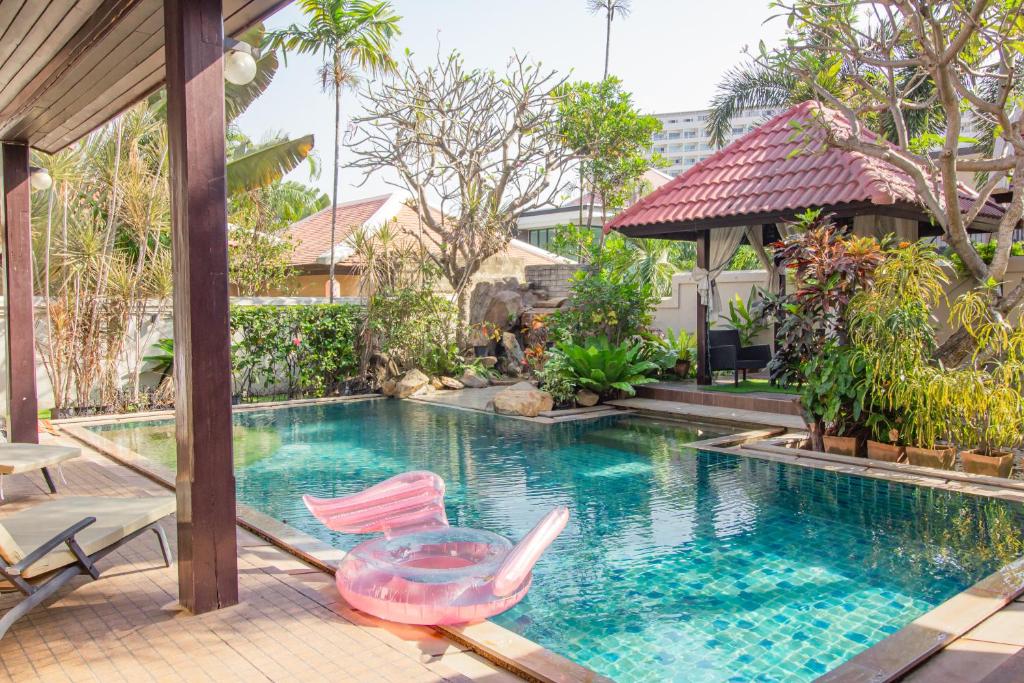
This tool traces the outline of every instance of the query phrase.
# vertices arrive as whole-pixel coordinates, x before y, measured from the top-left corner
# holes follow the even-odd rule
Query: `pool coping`
[[[884,683],[900,679],[1024,594],[1024,557],[1000,569],[911,622],[911,623],[815,680],[830,683]],[[1024,484],[1009,487],[1018,491],[1001,492],[991,483],[1007,482],[996,478],[943,470],[940,478],[929,468],[855,458],[779,445],[800,437],[783,428],[761,426],[726,436],[690,442],[685,447],[901,483],[936,488],[967,494],[1024,502]],[[565,683],[575,681],[602,682],[611,680],[488,620],[475,625],[435,628],[444,636],[528,680]],[[332,574],[344,552],[246,505],[238,503],[237,524],[323,572]],[[174,411],[161,411],[156,414],[134,414],[116,419],[88,418],[54,421],[65,433],[119,463],[173,490],[175,472],[89,430],[87,426],[169,417]],[[276,408],[299,405],[294,401],[250,405],[253,410],[263,407]],[[620,410],[620,414],[646,415],[642,412]],[[462,407],[441,405],[471,412],[485,412]],[[672,421],[661,414],[655,420]],[[382,398],[378,394],[361,400]],[[306,402],[335,402],[320,399]]]
[[[366,401],[387,398],[381,393],[366,393],[346,396],[283,400],[254,403],[241,403],[232,405],[232,412],[251,412],[263,409]],[[101,415],[51,419],[49,423],[55,426],[86,424],[91,425],[112,424],[153,419],[175,418],[175,408],[159,410],[117,414],[101,414]]]
[[[526,680],[544,683],[614,683],[611,679],[600,674],[488,620],[480,623],[456,626],[437,626],[433,628],[454,643],[467,647],[486,659]],[[332,576],[345,553],[289,525],[244,504],[236,503],[236,524],[313,567]],[[86,426],[134,421],[129,420],[90,420],[86,418],[75,418],[69,421],[54,422],[66,435],[85,444],[104,456],[171,490],[175,489],[175,472],[170,468],[155,462],[90,430]],[[167,410],[155,415],[133,416],[135,422],[153,418],[167,418]]]

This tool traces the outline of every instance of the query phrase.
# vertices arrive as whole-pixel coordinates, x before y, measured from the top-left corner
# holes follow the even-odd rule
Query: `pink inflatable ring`
[[[335,575],[339,592],[353,607],[390,621],[424,625],[456,624],[478,621],[511,608],[525,596],[532,582],[532,567],[554,539],[562,532],[568,520],[568,510],[562,506],[551,511],[516,545],[499,535],[484,530],[449,527],[443,506],[444,482],[435,473],[412,472],[399,475],[357,494],[335,499],[302,498],[311,512],[329,528],[347,533],[383,532],[385,536],[360,543],[344,557]]]

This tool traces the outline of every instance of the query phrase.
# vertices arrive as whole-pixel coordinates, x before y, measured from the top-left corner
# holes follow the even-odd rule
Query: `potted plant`
[[[696,356],[696,335],[690,333],[683,329],[679,329],[677,333],[672,328],[668,328],[665,333],[665,342],[668,347],[675,352],[675,360],[672,371],[681,379],[689,378]]]
[[[501,327],[488,321],[482,321],[471,328],[470,342],[473,348],[475,357],[482,357],[490,355],[490,352],[496,343],[501,340],[502,332],[503,331]]]
[[[906,242],[885,250],[885,260],[875,269],[873,286],[860,292],[851,300],[849,337],[864,360],[868,423],[874,437],[867,444],[868,458],[900,463],[907,458],[907,444],[913,447],[917,463],[948,464],[949,450],[934,448],[946,427],[947,404],[935,383],[943,380],[943,369],[934,365],[935,333],[931,311],[944,297],[944,288],[948,281],[944,268],[946,264],[933,245],[922,242]]]
[[[904,436],[907,443],[906,449],[907,460],[911,465],[949,470],[955,466],[956,452],[954,447],[939,442],[949,433],[951,398],[954,394],[951,389],[955,379],[954,375],[931,365],[919,367],[917,376],[907,378],[902,388],[904,408]]]
[[[801,371],[805,379],[801,389],[801,403],[811,434],[811,448],[818,450],[853,457],[861,456],[863,450],[864,412],[866,388],[864,359],[853,347],[831,340],[825,344],[820,354],[813,356],[802,364]]]
[[[961,446],[960,459],[965,472],[1005,478],[1011,476],[1014,459],[1012,449],[1024,443],[1024,335],[1024,329],[1009,322],[994,312],[991,306],[995,292],[995,284],[978,288],[961,296],[951,308],[951,322],[958,323],[974,338],[977,348],[968,365],[951,373],[953,404],[949,422],[955,441]]]

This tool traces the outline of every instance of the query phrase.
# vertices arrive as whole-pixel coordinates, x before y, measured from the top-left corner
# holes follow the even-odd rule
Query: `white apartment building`
[[[710,109],[653,114],[662,124],[662,131],[654,134],[652,138],[651,154],[657,153],[669,161],[670,166],[662,170],[667,174],[674,177],[712,155],[717,149],[711,145],[707,130],[707,120]],[[732,119],[731,130],[726,142],[727,144],[753,130],[757,126],[779,113],[783,109],[767,108],[747,110]]]

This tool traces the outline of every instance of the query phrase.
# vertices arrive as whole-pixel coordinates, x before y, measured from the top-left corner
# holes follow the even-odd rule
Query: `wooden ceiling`
[[[0,0],[0,141],[24,142],[49,154],[64,149],[164,84],[163,0]],[[225,35],[238,35],[291,0],[223,0]]]

